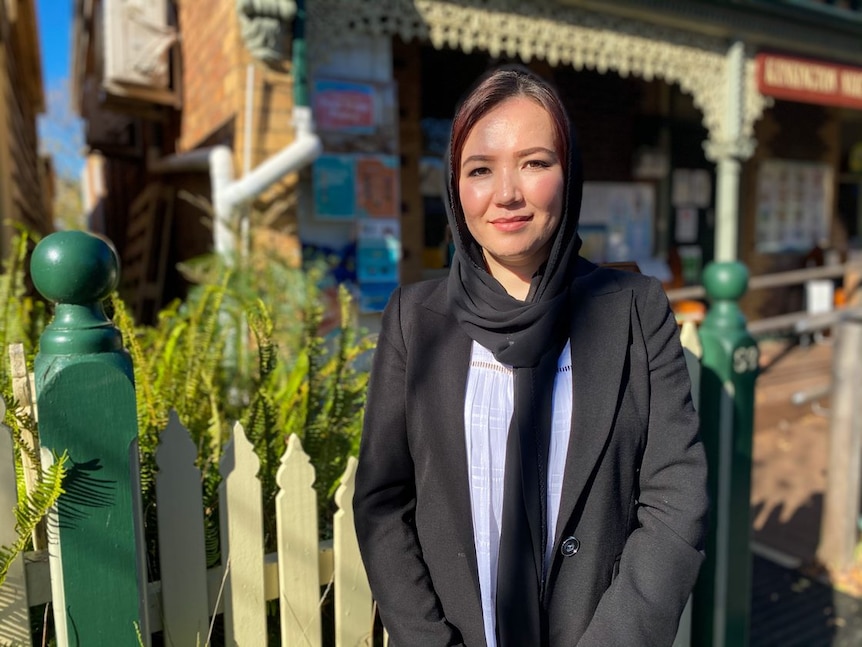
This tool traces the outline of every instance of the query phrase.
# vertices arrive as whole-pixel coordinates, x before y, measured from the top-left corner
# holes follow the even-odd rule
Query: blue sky
[[[72,16],[75,0],[36,0],[36,9],[41,51],[42,69],[46,108],[45,113],[39,117],[40,148],[53,156],[55,168],[59,174],[69,178],[79,178],[83,163],[83,135],[80,121],[72,111],[69,93],[69,82],[71,63],[71,34]]]
[[[36,0],[36,7],[42,56],[43,80],[46,86],[56,81],[68,78],[70,71],[71,23],[74,0]]]

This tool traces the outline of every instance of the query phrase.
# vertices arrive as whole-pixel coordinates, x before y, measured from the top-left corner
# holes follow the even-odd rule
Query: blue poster
[[[400,246],[397,241],[373,240],[365,240],[359,239],[357,250],[357,277],[361,284],[368,282],[397,282],[399,273],[398,259],[400,252]]]
[[[356,217],[356,187],[354,158],[349,155],[330,155],[320,155],[314,163],[312,169],[312,177],[315,211],[316,217],[343,220],[350,220]]]
[[[361,312],[381,312],[390,294],[399,283],[399,264],[401,255],[400,224],[397,219],[362,219],[358,221],[357,242],[357,278],[359,286],[359,302]]]

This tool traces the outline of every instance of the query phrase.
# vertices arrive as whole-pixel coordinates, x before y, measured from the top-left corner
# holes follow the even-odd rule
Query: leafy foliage
[[[36,470],[34,474],[34,491],[28,494],[25,487],[22,458],[26,457],[31,465],[40,465],[40,458],[36,449],[26,438],[35,436],[36,422],[21,411],[13,395],[10,359],[5,351],[0,358],[0,394],[7,405],[3,423],[11,434],[16,455],[17,495],[18,504],[15,509],[17,540],[10,546],[0,546],[0,586],[13,560],[28,547],[33,530],[56,501],[61,489],[61,482],[65,471],[62,456],[48,471]],[[30,235],[23,231],[11,241],[9,255],[3,261],[3,270],[0,276],[0,348],[6,350],[11,342],[22,342],[27,364],[31,367],[39,336],[47,323],[47,316],[44,302],[31,296],[28,289],[26,267],[32,240]]]
[[[20,496],[15,511],[17,539],[11,546],[0,546],[0,587],[5,581],[9,568],[16,557],[27,548],[30,538],[36,527],[56,503],[62,492],[62,482],[66,473],[65,464],[68,457],[64,454],[55,459],[54,463],[45,470],[41,471],[36,487],[33,492]]]
[[[137,326],[121,300],[115,296],[112,301],[115,321],[132,356],[135,371],[144,504],[149,527],[154,527],[154,454],[171,409],[175,409],[198,448],[198,466],[202,472],[209,563],[218,562],[218,464],[233,421],[240,421],[261,462],[260,474],[266,511],[273,511],[277,491],[275,477],[290,434],[298,434],[316,469],[318,499],[322,514],[327,510],[349,455],[357,453],[367,376],[361,360],[373,348],[369,337],[358,332],[349,293],[342,287],[337,289],[338,323],[323,337],[326,314],[322,283],[326,268],[318,262],[306,268],[293,267],[281,258],[261,252],[243,262],[226,263],[216,257],[200,258],[182,268],[188,277],[199,282],[184,303],[176,302],[162,310],[154,326]],[[265,540],[269,551],[275,548],[275,514],[266,514]],[[154,539],[150,556],[155,557]]]
[[[47,313],[44,301],[30,295],[27,279],[27,263],[33,240],[29,234],[23,231],[10,242],[10,255],[3,260],[0,276],[0,347],[7,348],[10,343],[18,342],[23,344],[26,357],[31,362],[36,352],[39,336],[47,323]],[[10,385],[9,357],[4,353],[0,361],[0,381],[4,387]]]

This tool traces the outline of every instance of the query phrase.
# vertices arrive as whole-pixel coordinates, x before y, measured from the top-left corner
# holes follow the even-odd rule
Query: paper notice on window
[[[675,229],[675,239],[677,243],[689,243],[696,242],[698,237],[698,210],[693,207],[676,208]]]

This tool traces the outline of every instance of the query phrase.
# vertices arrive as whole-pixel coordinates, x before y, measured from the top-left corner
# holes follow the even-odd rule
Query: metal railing
[[[756,337],[782,331],[792,332],[796,334],[803,334],[831,327],[837,323],[842,316],[853,314],[860,316],[857,310],[840,309],[829,312],[813,314],[807,311],[791,312],[748,322],[749,333]],[[826,279],[843,279],[849,270],[859,268],[859,261],[850,261],[842,264],[793,270],[750,277],[748,284],[748,290],[777,288],[804,284],[808,281]],[[704,300],[706,295],[703,285],[696,285],[668,290],[667,295],[671,303],[675,303],[686,300]]]

